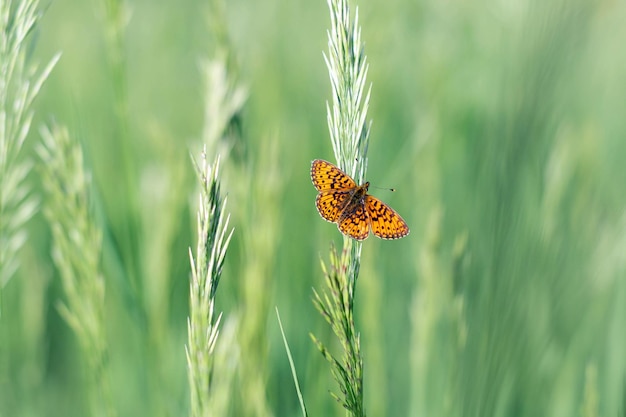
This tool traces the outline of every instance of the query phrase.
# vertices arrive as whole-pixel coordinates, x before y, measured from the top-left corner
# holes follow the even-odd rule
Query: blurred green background
[[[626,4],[610,0],[493,1],[378,0],[358,3],[372,92],[369,114],[372,124],[367,177],[374,186],[397,188],[397,192],[370,190],[397,210],[412,228],[408,238],[389,242],[370,237],[364,244],[355,306],[364,357],[365,409],[373,416],[625,416],[626,403],[626,139]],[[103,269],[106,281],[106,317],[112,397],[119,416],[178,416],[188,414],[189,398],[185,354],[189,283],[188,246],[194,247],[197,183],[188,153],[200,150],[205,111],[202,61],[215,57],[215,19],[206,1],[129,1],[130,15],[122,40],[123,72],[111,72],[100,2],[60,0],[49,3],[35,32],[31,62],[45,63],[59,50],[63,55],[35,103],[36,118],[22,157],[32,156],[40,125],[53,120],[67,125],[84,147],[86,168],[93,173],[93,213],[104,233]],[[327,50],[328,9],[326,1],[225,1],[222,22],[230,40],[233,75],[248,88],[249,98],[241,115],[240,152],[224,162],[223,179],[235,231],[217,297],[227,327],[236,323],[236,378],[229,396],[233,415],[301,416],[273,307],[279,308],[309,413],[313,416],[346,415],[327,392],[337,390],[326,362],[309,339],[310,331],[338,353],[331,331],[311,303],[312,288],[324,288],[319,259],[327,259],[329,242],[342,243],[338,230],[317,215],[309,170],[313,158],[334,159],[325,116],[331,88],[321,51]],[[55,309],[64,296],[50,255],[51,237],[46,220],[39,213],[29,224],[29,241],[21,252],[21,268],[3,290],[0,342],[0,416],[88,416],[84,365],[75,336]],[[120,85],[129,120],[122,124],[115,111]],[[45,205],[37,174],[29,179]]]

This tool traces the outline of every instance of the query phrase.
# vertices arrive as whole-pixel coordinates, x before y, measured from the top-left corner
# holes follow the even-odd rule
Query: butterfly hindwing
[[[319,193],[316,199],[316,205],[319,213],[324,219],[330,222],[336,222],[339,218],[347,203],[350,196],[349,191],[345,191],[328,190]]]
[[[349,213],[343,213],[341,217],[337,222],[339,230],[344,234],[349,236],[357,240],[363,240],[368,237],[370,228],[368,214],[363,204],[359,204]]]

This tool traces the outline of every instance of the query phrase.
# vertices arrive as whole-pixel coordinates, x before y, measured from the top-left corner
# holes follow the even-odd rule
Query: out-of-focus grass
[[[626,194],[623,190],[623,163],[626,153],[624,106],[626,57],[623,53],[625,6],[611,1],[417,2],[394,0],[359,3],[360,18],[373,87],[368,115],[372,118],[367,179],[374,185],[397,188],[397,193],[374,192],[401,213],[413,230],[408,238],[390,243],[370,238],[363,244],[361,273],[354,303],[364,357],[365,409],[372,415],[450,416],[623,415],[626,367]],[[85,163],[94,176],[93,213],[103,232],[103,269],[106,282],[105,317],[113,400],[120,415],[180,415],[189,412],[185,356],[189,264],[187,248],[195,243],[191,203],[195,185],[187,154],[203,134],[203,98],[201,61],[213,47],[204,3],[188,0],[176,4],[133,2],[123,45],[128,109],[127,144],[133,170],[122,169],[115,109],[114,80],[109,71],[103,27],[93,2],[51,3],[36,29],[33,59],[42,63],[59,50],[64,54],[35,102],[35,127],[52,117],[68,125],[83,141]],[[320,219],[314,207],[315,192],[308,175],[312,158],[331,158],[324,107],[331,94],[322,54],[329,25],[326,2],[225,1],[226,23],[242,80],[249,86],[249,100],[241,118],[247,154],[236,164],[223,160],[226,187],[235,230],[225,265],[216,310],[246,315],[256,291],[266,315],[272,305],[278,305],[310,415],[344,415],[327,391],[334,388],[324,361],[308,338],[309,331],[325,341],[333,338],[310,302],[311,287],[323,284],[318,258],[338,235],[336,228]],[[59,278],[50,258],[50,232],[39,214],[29,222],[29,239],[22,252],[18,272],[4,288],[0,344],[0,415],[86,416],[85,370],[80,367],[75,337],[53,307],[62,296]],[[246,351],[257,351],[255,362],[270,413],[279,417],[300,413],[290,369],[272,314],[253,318]],[[137,281],[129,281],[127,260],[134,255],[139,264]],[[135,253],[121,237],[126,224],[135,232]],[[255,275],[264,285],[242,296]],[[44,198],[38,176],[30,177],[33,190]],[[250,245],[245,239],[258,239],[261,232],[267,240]],[[135,213],[127,212],[129,201],[136,201]],[[20,157],[29,157],[29,140]],[[267,150],[276,139],[276,155]]]
[[[42,181],[46,194],[44,212],[52,233],[52,259],[59,272],[65,300],[56,304],[58,312],[75,334],[81,353],[78,366],[85,369],[86,390],[90,405],[90,414],[105,417],[116,417],[110,394],[108,359],[108,339],[105,333],[104,303],[106,290],[100,266],[102,235],[90,212],[91,176],[84,171],[84,160],[81,148],[64,127],[41,128],[42,144],[38,149],[42,164]]]

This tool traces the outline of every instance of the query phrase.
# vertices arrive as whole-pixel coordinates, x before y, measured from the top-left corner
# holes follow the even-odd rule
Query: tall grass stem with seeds
[[[328,54],[324,54],[331,82],[332,106],[327,104],[328,123],[333,150],[339,167],[360,183],[364,180],[367,163],[367,152],[369,140],[369,126],[366,121],[370,90],[364,95],[368,67],[361,39],[361,32],[358,22],[358,8],[352,22],[347,0],[328,0],[332,28],[328,33]],[[340,254],[331,246],[329,269],[322,263],[328,291],[321,295],[314,291],[314,304],[328,322],[338,338],[344,352],[341,359],[335,358],[320,340],[311,335],[318,348],[331,365],[331,371],[343,395],[332,394],[353,416],[364,416],[363,391],[363,363],[360,345],[360,337],[355,327],[353,315],[356,286],[360,266],[361,244],[344,235],[343,248]]]
[[[60,275],[66,301],[58,303],[58,310],[75,334],[83,357],[87,364],[84,375],[88,380],[92,416],[112,417],[117,415],[111,396],[109,384],[108,346],[105,328],[104,304],[105,300],[105,283],[100,264],[102,243],[102,233],[90,210],[91,177],[85,170],[82,150],[79,144],[71,138],[67,129],[59,126],[41,129],[42,145],[37,148],[43,164],[43,183],[47,194],[44,213],[52,231],[53,242],[52,257]]]
[[[203,152],[200,163],[193,162],[201,185],[197,221],[198,240],[195,257],[190,247],[189,252],[192,272],[190,287],[190,314],[188,320],[188,338],[186,352],[191,399],[191,416],[196,417],[215,415],[212,387],[213,379],[223,377],[214,373],[215,351],[222,314],[215,314],[215,300],[227,250],[233,231],[229,226],[230,215],[225,214],[226,199],[222,195],[219,174],[219,160],[218,156],[212,164],[208,164],[206,152]]]
[[[43,84],[58,61],[60,54],[55,55],[42,71],[38,71],[36,66],[29,63],[27,57],[27,51],[32,33],[41,18],[38,0],[15,1],[3,0],[0,4],[0,292],[15,273],[19,265],[18,252],[27,239],[25,224],[37,210],[38,200],[31,195],[27,177],[33,165],[28,158],[20,159],[20,152],[29,133],[33,115],[32,104],[39,93]]]

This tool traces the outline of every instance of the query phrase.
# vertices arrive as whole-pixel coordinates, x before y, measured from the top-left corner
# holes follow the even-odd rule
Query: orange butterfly
[[[409,234],[409,227],[397,212],[378,199],[367,194],[369,181],[360,186],[349,176],[330,162],[318,159],[312,162],[311,171],[311,178],[314,185],[319,192],[316,199],[316,206],[321,216],[326,220],[337,224],[340,231],[344,234],[356,240],[363,240],[367,238],[371,229],[376,236],[383,239],[399,239]]]

